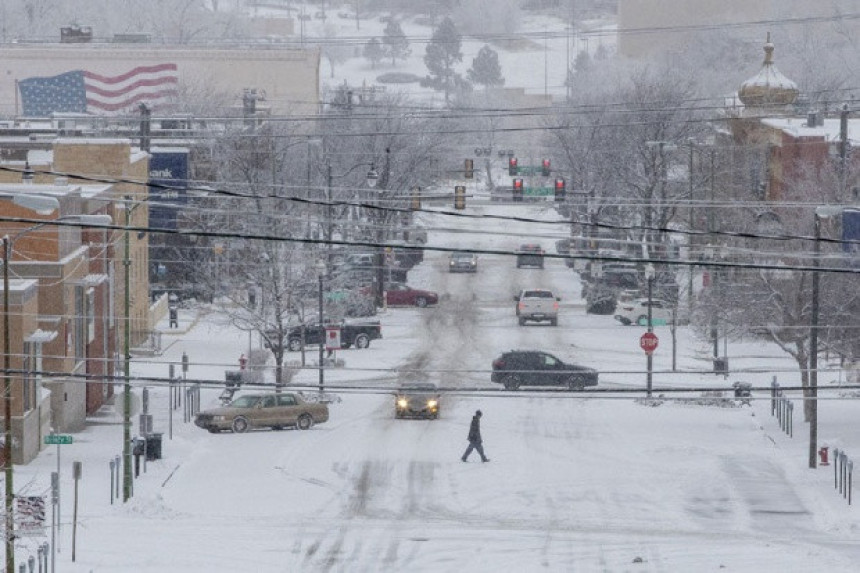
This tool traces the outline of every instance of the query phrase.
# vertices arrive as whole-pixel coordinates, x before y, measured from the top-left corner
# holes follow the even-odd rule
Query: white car
[[[648,298],[639,298],[631,301],[619,302],[616,308],[615,319],[625,325],[637,325],[648,326]],[[652,325],[662,325],[672,323],[673,312],[672,305],[665,301],[657,299],[652,299],[651,303]]]

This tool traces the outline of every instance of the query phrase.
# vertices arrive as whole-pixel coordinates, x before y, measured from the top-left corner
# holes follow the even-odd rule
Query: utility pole
[[[847,167],[848,151],[848,118],[849,112],[848,103],[843,103],[840,114],[840,142],[839,146],[840,162],[839,169],[840,199],[845,201],[846,186],[848,166]]]
[[[123,501],[126,502],[130,499],[132,490],[131,423],[130,348],[130,329],[131,325],[130,316],[130,237],[131,207],[132,197],[126,194],[125,199],[124,261],[124,355],[124,381],[123,414]]]

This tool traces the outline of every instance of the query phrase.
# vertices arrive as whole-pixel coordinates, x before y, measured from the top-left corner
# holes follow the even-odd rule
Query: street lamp
[[[821,218],[829,218],[841,214],[843,209],[837,206],[818,206],[814,212],[814,251],[813,260],[811,318],[809,352],[809,397],[810,401],[809,418],[810,429],[809,448],[809,468],[814,470],[817,466],[817,435],[818,431],[817,414],[818,337],[819,319],[819,295],[820,279],[819,275],[820,257]]]
[[[4,295],[3,322],[4,348],[4,381],[3,386],[4,408],[4,444],[3,448],[4,460],[5,494],[5,535],[6,571],[15,571],[14,540],[14,521],[13,517],[14,501],[12,447],[11,396],[11,354],[9,312],[9,265],[13,240],[6,234],[3,238],[4,253],[3,276]],[[40,214],[49,214],[60,207],[57,198],[26,194],[13,194],[3,193],[0,197],[12,200],[15,204],[32,210]],[[16,234],[16,238],[27,231]],[[42,225],[38,224],[30,230]]]
[[[645,277],[648,283],[648,297],[647,330],[648,334],[653,332],[652,313],[652,301],[653,281],[656,274],[654,265],[651,263],[647,263],[645,269]],[[653,352],[646,352],[646,363],[647,373],[646,384],[647,396],[651,398],[652,390]]]
[[[315,265],[318,275],[318,301],[319,323],[323,335],[319,345],[318,369],[319,383],[319,393],[321,398],[324,392],[324,367],[323,363],[324,357],[324,350],[327,340],[327,334],[324,323],[323,279],[326,272],[327,266],[324,260],[320,259]]]

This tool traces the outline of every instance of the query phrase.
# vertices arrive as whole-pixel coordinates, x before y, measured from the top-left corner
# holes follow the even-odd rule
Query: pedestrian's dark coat
[[[468,441],[473,442],[481,442],[480,423],[480,416],[474,415],[472,419],[469,431],[468,437]]]

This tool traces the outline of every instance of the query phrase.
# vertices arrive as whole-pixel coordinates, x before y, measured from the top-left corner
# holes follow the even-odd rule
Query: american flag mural
[[[118,115],[134,111],[141,102],[153,109],[164,107],[177,92],[178,75],[176,63],[166,63],[154,65],[136,67],[125,73],[115,76],[105,76],[88,71],[76,70],[49,77],[33,77],[22,80],[18,83],[23,107],[23,116],[43,117],[55,112],[84,113],[103,115]]]

